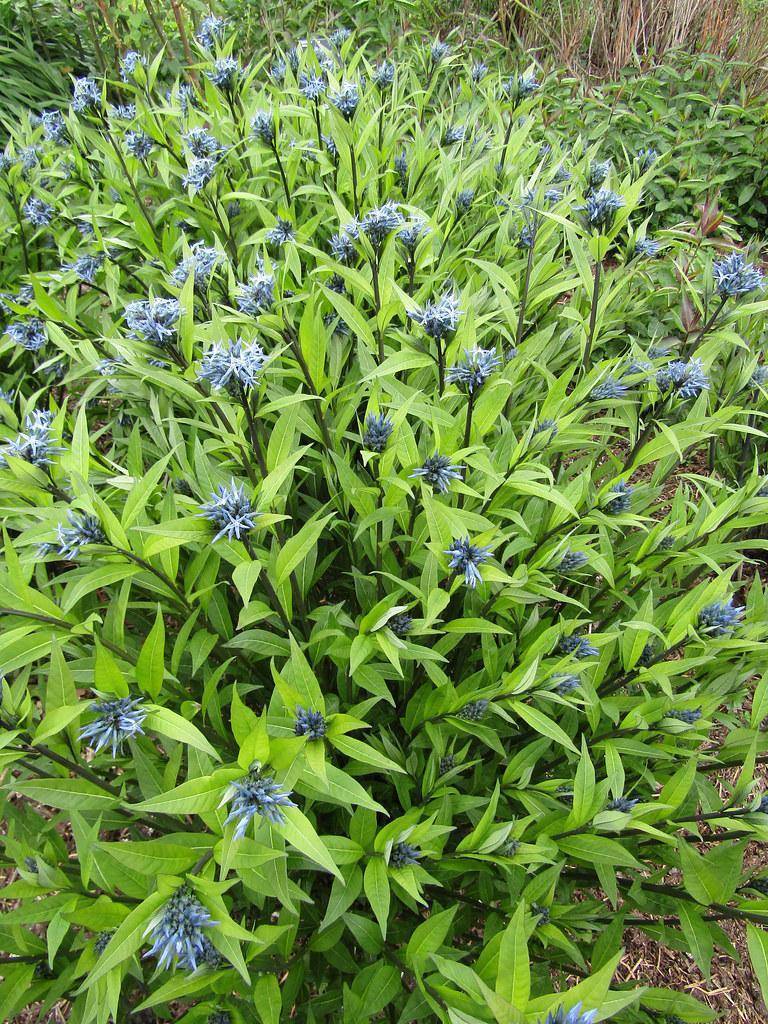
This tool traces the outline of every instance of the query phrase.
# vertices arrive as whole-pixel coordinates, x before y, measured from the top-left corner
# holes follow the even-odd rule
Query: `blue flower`
[[[467,213],[471,207],[475,197],[475,190],[470,188],[459,191],[456,200],[456,205],[457,215],[460,217]]]
[[[250,389],[258,386],[260,374],[267,361],[267,357],[260,345],[255,341],[247,343],[239,338],[235,341],[225,341],[214,343],[202,359],[198,377],[202,380],[208,380],[212,387],[227,390],[231,393],[237,395],[240,389]]]
[[[203,241],[197,241],[191,247],[190,255],[181,259],[177,264],[170,276],[173,284],[181,289],[190,275],[194,275],[194,287],[199,290],[204,290],[207,286],[217,263],[222,259],[222,254],[214,247],[207,247]]]
[[[665,717],[674,719],[690,725],[694,724],[700,720],[702,716],[702,708],[695,709],[677,710],[675,709],[665,712]]]
[[[627,798],[623,797],[617,797],[609,802],[606,806],[606,810],[618,811],[622,813],[630,813],[633,808],[639,803],[638,799]]]
[[[276,225],[267,232],[265,236],[268,242],[276,246],[281,246],[291,241],[295,238],[295,231],[292,222],[284,219],[278,216]]]
[[[403,150],[394,157],[394,167],[397,174],[401,189],[404,193],[407,188],[407,180],[408,164],[407,155]]]
[[[248,281],[238,286],[237,305],[240,310],[250,316],[256,316],[261,312],[269,310],[273,306],[275,282],[274,275],[266,272],[261,261],[257,273],[249,277]]]
[[[286,61],[281,57],[276,57],[272,64],[269,72],[270,76],[276,83],[281,84],[284,82],[286,71]]]
[[[604,505],[604,510],[607,514],[618,515],[630,511],[631,507],[631,499],[634,489],[629,485],[622,481],[612,486],[609,493],[615,495]]]
[[[640,148],[636,154],[636,159],[640,170],[643,174],[654,165],[658,159],[659,155],[655,149],[651,148]]]
[[[235,539],[239,540],[256,526],[256,521],[262,514],[254,509],[252,502],[246,493],[244,485],[231,480],[229,485],[219,485],[211,495],[209,502],[200,505],[199,516],[212,522],[219,530],[213,538],[214,542],[225,536],[231,541]]]
[[[375,250],[379,249],[390,233],[402,224],[403,219],[394,201],[387,201],[379,207],[373,208],[365,214],[360,222],[360,229],[370,241]]]
[[[603,161],[592,161],[590,165],[587,177],[587,181],[589,188],[596,189],[603,185],[609,175],[611,168],[611,159]]]
[[[471,350],[464,350],[464,358],[457,364],[449,368],[446,374],[446,382],[455,383],[460,390],[470,395],[481,389],[493,372],[501,365],[501,361],[493,350],[487,349],[475,348]]]
[[[635,256],[642,258],[655,258],[661,250],[661,243],[652,239],[646,238],[641,238],[636,241],[634,249]]]
[[[594,1020],[597,1015],[597,1010],[593,1010],[582,1012],[582,1004],[579,1002],[567,1011],[561,1006],[554,1011],[550,1011],[545,1019],[544,1024],[593,1024]],[[534,906],[532,903],[531,907],[532,911]]]
[[[724,298],[737,298],[750,292],[763,287],[763,272],[753,264],[747,262],[742,253],[733,253],[719,261],[715,261],[713,265],[713,276],[717,292]]]
[[[563,191],[556,188],[549,188],[544,191],[543,198],[547,203],[552,205],[560,201],[563,197]]]
[[[214,62],[213,68],[205,73],[212,83],[223,90],[231,90],[234,86],[240,73],[240,66],[238,61],[230,56],[217,58]]]
[[[37,197],[31,197],[25,204],[23,209],[25,217],[34,227],[43,227],[49,225],[54,213],[54,209],[52,205]]]
[[[506,97],[513,100],[518,103],[530,96],[540,88],[540,83],[533,73],[528,72],[524,74],[510,77],[502,86],[503,91]]]
[[[351,35],[351,30],[345,26],[341,26],[330,34],[330,42],[337,47],[341,46]]]
[[[430,51],[430,62],[433,67],[440,65],[449,55],[451,51],[450,45],[437,39],[431,46]]]
[[[411,224],[407,224],[398,231],[397,238],[409,254],[413,255],[419,242],[431,229],[422,221],[416,221]]]
[[[200,902],[186,883],[178,888],[162,908],[150,921],[147,929],[153,944],[144,957],[157,956],[159,969],[168,969],[172,964],[190,971],[196,971],[199,965],[210,958],[213,947],[203,930],[216,924],[205,907]]]
[[[339,151],[336,142],[333,137],[325,134],[321,134],[321,138],[322,142],[325,147],[328,154],[334,162],[337,162],[339,157]]]
[[[768,365],[757,365],[751,375],[747,384],[747,387],[754,390],[764,388],[768,383]]]
[[[489,701],[485,699],[480,699],[466,704],[456,712],[456,716],[464,721],[479,722],[485,718],[489,704]]]
[[[128,50],[120,61],[120,74],[121,78],[124,82],[128,82],[135,74],[137,67],[146,67],[146,58],[141,54],[134,50]]]
[[[199,192],[213,179],[217,164],[217,159],[210,157],[193,157],[188,161],[187,172],[182,178],[182,183],[185,188],[191,189],[193,193]]]
[[[457,296],[452,292],[447,292],[436,302],[429,302],[421,309],[417,309],[407,314],[421,326],[429,336],[439,340],[454,332],[458,325],[459,318],[463,315],[463,311],[459,309]]]
[[[686,362],[680,361],[674,361],[658,370],[656,377],[656,383],[661,391],[669,391],[678,397],[685,399],[697,397],[703,390],[709,390],[710,384],[709,379],[704,371],[701,360],[694,358]]]
[[[466,129],[465,125],[450,125],[445,128],[442,139],[442,144],[447,146],[463,142],[465,137]]]
[[[190,83],[183,82],[178,85],[177,95],[182,115],[186,116],[188,114],[190,107],[200,107],[200,102],[198,96],[194,88]]]
[[[353,262],[357,254],[357,250],[355,246],[354,241],[346,232],[340,232],[332,236],[329,242],[331,254],[335,260],[343,264],[347,265]]]
[[[559,644],[560,653],[567,654],[573,654],[574,657],[579,660],[599,655],[599,650],[589,641],[588,637],[574,633],[561,637]]]
[[[370,414],[366,417],[365,428],[362,439],[363,448],[379,453],[383,452],[394,428],[392,421],[383,413],[378,415]]]
[[[212,134],[202,127],[192,127],[183,136],[184,141],[191,154],[195,157],[199,158],[216,156],[221,154],[224,148],[220,142]]]
[[[403,613],[392,617],[387,621],[386,625],[397,637],[403,637],[409,634],[412,628],[413,620],[411,616],[407,613]]]
[[[64,144],[67,140],[67,130],[63,115],[59,110],[52,109],[43,111],[40,116],[40,122],[45,139],[53,142],[57,144]]]
[[[111,746],[113,759],[120,752],[125,741],[139,734],[143,734],[142,725],[146,717],[147,713],[140,698],[123,697],[96,702],[91,705],[90,710],[96,716],[94,720],[83,727],[79,735],[81,740],[87,740],[97,754],[105,747]]]
[[[294,732],[296,736],[306,736],[308,740],[316,740],[321,739],[325,736],[326,730],[326,724],[325,719],[322,713],[318,711],[307,710],[297,705],[294,726]]]
[[[318,75],[313,72],[302,72],[299,77],[299,87],[300,91],[305,98],[310,101],[315,102],[323,95],[327,86],[324,75]]]
[[[609,189],[601,189],[586,198],[586,212],[589,225],[600,231],[610,230],[618,210],[625,205],[625,199]]]
[[[40,157],[40,147],[32,145],[23,147],[19,151],[18,158],[23,170],[26,172],[33,170],[39,163]]]
[[[275,139],[275,127],[274,118],[271,112],[266,110],[261,109],[256,111],[251,120],[251,131],[255,138],[267,145],[273,146]]]
[[[410,477],[421,477],[437,491],[444,493],[448,492],[452,480],[462,480],[463,465],[453,465],[449,457],[441,455],[437,452],[433,455],[426,458],[422,466],[418,468],[412,473]]]
[[[440,775],[444,775],[453,770],[456,766],[456,758],[454,754],[448,754],[440,758],[438,769]]]
[[[449,567],[454,570],[454,574],[463,573],[466,586],[474,590],[478,582],[482,582],[482,577],[478,567],[488,559],[491,548],[472,544],[468,535],[467,537],[455,539],[445,554],[450,555]]]
[[[395,869],[400,869],[418,864],[419,859],[424,856],[417,846],[401,841],[393,845],[389,857],[389,867]]]
[[[359,93],[357,85],[352,82],[343,82],[337,91],[329,95],[329,99],[347,121],[351,121],[355,113],[359,103]]]
[[[181,313],[179,300],[170,298],[154,298],[149,300],[141,300],[128,303],[124,316],[131,336],[140,338],[161,347],[167,345],[176,333],[178,319]]]
[[[7,465],[5,459],[6,455],[23,459],[31,464],[42,468],[52,463],[52,457],[60,452],[61,448],[54,444],[52,430],[53,414],[46,410],[34,410],[25,417],[24,430],[18,434],[16,438],[8,442],[0,456],[0,465]]]
[[[125,147],[130,154],[138,159],[146,159],[151,152],[154,145],[153,139],[143,131],[129,129],[125,134],[124,141]]]
[[[251,820],[258,814],[274,825],[284,824],[285,820],[282,808],[296,806],[290,798],[290,793],[285,791],[271,776],[263,776],[259,769],[250,771],[244,778],[231,784],[225,793],[222,803],[232,801],[232,806],[225,823],[237,822],[234,834],[235,839],[243,838]]]
[[[395,73],[395,66],[390,60],[384,60],[375,67],[372,75],[372,79],[375,85],[381,90],[388,88],[393,84]]]
[[[91,108],[100,106],[101,102],[101,92],[97,83],[92,79],[88,77],[75,78],[73,85],[72,109],[77,113],[82,113]]]
[[[209,15],[201,20],[197,35],[197,39],[201,46],[207,49],[211,50],[215,48],[216,44],[222,42],[225,35],[227,23],[225,19],[213,15]]]
[[[18,320],[8,324],[4,332],[12,341],[28,351],[39,351],[45,344],[48,339],[44,322],[37,318],[31,318],[26,320]]]
[[[594,387],[590,393],[590,400],[595,401],[613,400],[623,397],[629,387],[612,376],[608,376],[602,381]]]
[[[573,571],[581,568],[588,563],[589,559],[586,553],[579,551],[572,551],[569,549],[564,552],[556,568],[559,573],[563,573]]]
[[[556,681],[555,691],[558,695],[565,696],[577,689],[581,684],[581,680],[578,675],[569,673],[556,673],[551,677],[553,681]]]
[[[482,61],[477,61],[473,63],[471,70],[471,79],[474,84],[478,84],[485,78],[488,73],[489,69],[488,65]]]
[[[63,264],[62,270],[72,271],[77,278],[89,284],[94,284],[97,276],[103,265],[106,258],[105,254],[101,253],[96,253],[92,254],[84,254],[76,258],[73,262]]]
[[[698,629],[710,636],[724,636],[729,635],[742,623],[745,613],[745,609],[734,605],[731,597],[726,602],[718,601],[705,606],[699,613],[697,624]]]
[[[554,419],[546,418],[536,423],[533,432],[533,436],[546,432],[550,435],[548,440],[552,440],[557,436],[559,429],[557,422]]]
[[[59,547],[58,552],[60,556],[69,560],[75,560],[83,546],[105,544],[107,540],[98,518],[88,513],[78,514],[72,510],[68,510],[67,515],[70,526],[60,524],[57,528],[57,540]]]

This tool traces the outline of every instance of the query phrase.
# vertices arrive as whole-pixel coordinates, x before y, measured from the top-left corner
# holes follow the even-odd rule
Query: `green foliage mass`
[[[240,68],[201,48],[192,90],[157,86],[161,57],[113,82],[75,85],[76,110],[15,129],[0,176],[3,259],[0,632],[3,865],[17,872],[2,894],[0,1017],[66,1000],[70,1022],[157,1021],[429,1021],[512,1024],[542,1020],[707,1021],[713,1013],[690,995],[618,980],[625,934],[638,927],[663,946],[687,950],[706,976],[714,954],[737,955],[721,922],[740,919],[760,982],[768,986],[768,883],[745,863],[746,844],[768,837],[756,768],[766,757],[768,617],[758,566],[766,546],[764,317],[768,305],[733,222],[649,230],[672,156],[616,158],[610,168],[568,115],[549,117],[558,83],[474,70],[471,60],[405,39],[395,57],[393,82],[353,38],[305,47]]]

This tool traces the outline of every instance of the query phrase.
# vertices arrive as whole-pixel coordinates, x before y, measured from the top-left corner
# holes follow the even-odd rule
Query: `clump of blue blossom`
[[[702,609],[698,614],[697,627],[701,632],[713,637],[730,635],[743,621],[745,613],[744,607],[734,606],[732,598],[725,601],[713,602]]]
[[[473,544],[468,536],[456,539],[444,553],[450,556],[449,567],[453,570],[455,575],[463,574],[465,584],[471,589],[475,589],[478,583],[483,582],[479,567],[490,557],[491,548]]]
[[[319,711],[307,710],[299,705],[296,709],[294,728],[294,732],[296,736],[304,736],[309,740],[318,740],[324,738],[326,731],[326,722],[323,714]]]
[[[220,484],[213,493],[209,501],[200,506],[199,516],[208,520],[219,528],[214,541],[226,536],[228,540],[240,540],[256,527],[256,522],[261,514],[254,508],[251,500],[247,494],[244,485],[232,480],[228,485]]]
[[[588,636],[573,633],[560,638],[559,645],[561,654],[572,655],[579,660],[599,655],[599,650],[590,641]]]
[[[188,885],[179,886],[161,909],[149,922],[146,933],[150,935],[152,946],[144,956],[157,957],[159,969],[168,969],[174,964],[180,968],[194,972],[203,963],[215,958],[210,940],[204,933],[204,929],[213,927],[216,923]]]
[[[33,317],[28,319],[11,322],[6,328],[4,333],[14,343],[28,351],[34,352],[39,351],[47,342],[47,333],[45,325],[39,318]]]
[[[244,836],[250,823],[258,815],[274,826],[285,823],[283,808],[296,806],[288,793],[270,776],[263,775],[259,768],[254,768],[242,779],[231,784],[227,789],[222,800],[222,805],[231,801],[231,808],[226,820],[227,824],[235,822],[234,838],[238,839]]]
[[[256,342],[246,342],[239,338],[234,341],[215,342],[203,357],[198,374],[199,379],[209,381],[213,388],[226,390],[235,395],[259,386],[261,372],[266,364],[268,358],[261,346]]]
[[[54,456],[63,451],[54,441],[52,427],[54,418],[52,413],[46,410],[34,410],[25,417],[23,430],[13,439],[8,442],[0,452],[0,465],[7,465],[6,456],[20,458],[34,466],[44,468],[52,464]]]
[[[452,480],[461,480],[464,466],[452,464],[451,459],[436,452],[435,454],[426,458],[422,466],[417,468],[410,476],[420,478],[432,486],[435,491],[447,494]]]
[[[176,334],[178,321],[181,314],[181,308],[178,300],[169,298],[155,298],[147,300],[138,300],[130,303],[126,308],[124,316],[131,336],[154,344],[160,348],[169,345]]]
[[[249,277],[248,281],[238,286],[237,304],[240,311],[254,317],[260,313],[270,310],[274,301],[275,276],[265,270],[263,264],[260,260],[257,272]]]
[[[389,864],[392,869],[399,869],[416,865],[423,854],[417,847],[404,841],[401,841],[394,844],[390,852],[389,859]]]
[[[67,514],[69,525],[60,524],[57,529],[58,552],[61,557],[71,560],[75,559],[83,546],[97,544],[105,544],[107,539],[98,518],[88,513],[80,514],[70,509]]]
[[[449,368],[446,374],[446,382],[455,383],[458,388],[469,395],[473,395],[482,388],[494,371],[501,365],[501,361],[494,351],[478,348],[470,350],[464,350],[463,360]]]
[[[98,754],[104,747],[110,747],[114,759],[122,750],[123,744],[128,740],[143,734],[142,726],[148,714],[140,698],[123,697],[97,701],[91,704],[89,711],[96,717],[80,730],[80,739],[88,742]]]
[[[763,272],[753,264],[747,261],[742,253],[733,253],[723,259],[713,263],[713,276],[717,292],[723,298],[737,298],[763,287]]]
[[[386,415],[387,414],[370,414],[366,417],[362,443],[364,449],[379,453],[383,452],[394,429],[393,423]]]
[[[181,289],[190,275],[194,275],[194,285],[196,289],[202,290],[206,288],[217,265],[223,258],[221,253],[214,247],[207,246],[203,241],[197,241],[191,247],[190,254],[179,261],[171,274],[171,282]]]
[[[682,399],[694,398],[710,387],[709,379],[704,370],[700,359],[693,358],[685,362],[681,361],[674,361],[658,370],[656,376],[656,384],[662,392],[668,392]]]
[[[437,302],[428,302],[421,308],[410,311],[408,315],[421,326],[430,337],[440,340],[456,331],[461,316],[463,312],[459,307],[459,301],[457,295],[452,291],[448,291]]]

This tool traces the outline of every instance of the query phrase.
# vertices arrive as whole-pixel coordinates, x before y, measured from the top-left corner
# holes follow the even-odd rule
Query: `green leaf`
[[[764,1005],[768,1008],[768,933],[750,922],[747,922],[747,945],[751,964],[759,982]]]
[[[372,856],[365,867],[364,878],[364,891],[378,922],[383,938],[386,938],[390,903],[390,888],[387,867],[382,856]]]
[[[405,955],[407,964],[413,968],[419,968],[425,963],[432,953],[437,952],[444,943],[450,930],[458,907],[454,906],[440,912],[432,913],[428,919],[417,926],[411,935],[408,942]],[[375,858],[368,863],[373,863],[381,858]]]
[[[164,707],[154,706],[148,711],[144,724],[145,731],[150,730],[203,751],[216,761],[222,760],[218,753],[197,727],[180,715]]]
[[[537,732],[553,740],[562,746],[577,754],[580,753],[571,740],[561,727],[537,709],[517,701],[511,704],[510,711],[514,712]]]
[[[165,627],[163,617],[162,606],[158,603],[155,622],[140,651],[136,666],[136,675],[139,686],[155,700],[162,689],[164,673]]]
[[[525,925],[525,903],[520,901],[515,912],[502,936],[499,951],[496,993],[519,1010],[524,1010],[529,999],[531,987],[531,977]]]
[[[298,807],[289,806],[281,808],[286,822],[275,827],[295,848],[339,879],[343,880],[338,868],[325,845],[319,837],[311,823]]]
[[[47,806],[73,811],[104,811],[119,804],[120,800],[85,778],[44,778],[11,783],[7,788]]]
[[[132,911],[117,929],[99,958],[94,968],[79,991],[85,991],[116,966],[122,963],[136,952],[143,943],[147,924],[167,898],[156,891]]]
[[[290,575],[306,557],[322,534],[326,526],[334,517],[336,513],[332,513],[320,519],[309,521],[294,535],[288,539],[279,552],[276,561],[276,576],[275,583],[277,587],[282,586],[288,579]]]

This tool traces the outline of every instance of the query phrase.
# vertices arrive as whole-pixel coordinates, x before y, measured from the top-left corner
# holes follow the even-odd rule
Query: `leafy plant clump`
[[[69,1020],[322,1021],[564,1022],[710,1020],[711,1010],[687,994],[642,985],[617,973],[626,933],[639,928],[663,946],[687,949],[706,976],[714,951],[735,954],[722,922],[743,924],[760,981],[766,983],[768,880],[744,853],[768,834],[758,767],[766,758],[768,615],[756,565],[766,546],[764,311],[758,250],[744,248],[733,225],[693,235],[672,225],[650,237],[651,186],[667,155],[638,152],[613,164],[571,132],[543,122],[542,105],[551,86],[531,69],[493,70],[442,43],[403,42],[395,58],[375,62],[343,31],[242,67],[224,23],[206,19],[189,81],[157,89],[160,60],[126,53],[121,81],[74,80],[71,105],[20,125],[2,159],[3,307],[0,473],[4,543],[0,588],[4,866],[16,871],[4,891],[2,1016],[66,1000]]]

